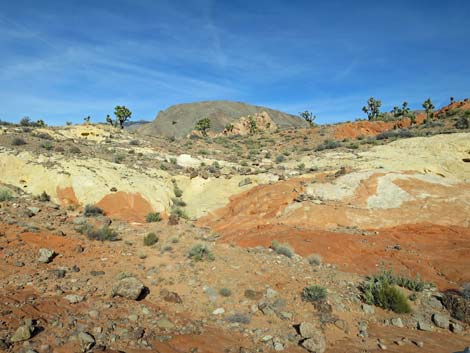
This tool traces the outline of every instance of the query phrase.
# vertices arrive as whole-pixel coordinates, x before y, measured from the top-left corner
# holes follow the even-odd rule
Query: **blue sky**
[[[316,113],[320,124],[364,117],[361,108],[371,95],[382,100],[384,111],[407,100],[416,110],[427,97],[431,97],[437,107],[448,103],[450,95],[459,99],[470,95],[470,4],[469,0],[349,1],[281,1],[273,0],[231,1],[89,0],[0,0],[0,119],[17,121],[24,116],[45,120],[50,124],[62,124],[66,121],[81,122],[84,116],[91,115],[93,121],[100,121],[118,105],[127,105],[133,112],[133,119],[153,119],[159,111],[173,104],[202,100],[225,99],[267,106],[295,114],[306,109]]]

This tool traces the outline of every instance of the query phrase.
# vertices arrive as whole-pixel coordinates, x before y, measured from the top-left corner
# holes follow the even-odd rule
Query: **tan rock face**
[[[223,132],[224,135],[242,135],[242,136],[250,134],[250,126],[253,121],[259,131],[266,131],[271,132],[276,130],[277,126],[266,111],[261,113],[252,116],[242,117],[232,124],[233,128],[229,130],[225,129]]]
[[[251,127],[252,121],[255,125],[257,131],[261,131],[270,132],[276,131],[278,127],[270,116],[267,112],[263,111],[263,112],[248,116],[244,117],[241,117],[230,124],[228,124],[231,128],[226,128],[220,133],[212,131],[208,131],[207,135],[213,138],[223,136],[239,135],[244,136],[251,134]],[[190,135],[194,135],[202,137],[202,132],[193,130]]]

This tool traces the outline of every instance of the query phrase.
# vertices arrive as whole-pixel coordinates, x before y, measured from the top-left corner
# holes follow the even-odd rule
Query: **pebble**
[[[214,315],[220,315],[225,313],[225,310],[222,308],[218,308],[216,309],[211,313]]]

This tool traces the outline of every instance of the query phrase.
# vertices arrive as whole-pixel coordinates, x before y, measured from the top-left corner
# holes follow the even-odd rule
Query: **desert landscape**
[[[470,353],[470,0],[352,1],[136,0],[0,0],[0,353]]]
[[[301,118],[246,105],[250,112],[222,101],[172,107],[153,122],[132,125],[123,129],[112,118],[109,124],[82,123],[55,127],[25,119],[19,124],[2,123],[0,131],[0,349],[6,352],[269,352],[273,351],[296,352],[461,352],[470,344],[470,102],[462,99],[435,111],[427,118],[425,112],[414,112],[413,120],[408,116],[325,125],[310,124]],[[208,128],[197,119],[202,108],[211,110]],[[178,119],[178,135],[171,135],[172,123],[183,109],[186,119]]]

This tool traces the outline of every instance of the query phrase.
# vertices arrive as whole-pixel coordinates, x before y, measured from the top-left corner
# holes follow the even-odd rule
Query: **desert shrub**
[[[470,116],[462,116],[457,120],[455,124],[455,128],[460,129],[469,129],[470,127]]]
[[[19,124],[22,126],[30,126],[32,125],[32,121],[31,121],[30,117],[26,117],[28,116],[24,117],[20,120]]]
[[[177,161],[178,160],[174,157],[171,157],[170,159],[170,163],[174,165],[176,165]]]
[[[271,248],[278,254],[283,255],[289,258],[291,258],[294,254],[294,252],[290,245],[286,243],[280,243],[277,241],[273,241],[271,245]]]
[[[103,226],[102,228],[96,229],[91,225],[87,223],[85,223],[78,228],[77,231],[82,234],[86,235],[90,239],[94,240],[107,241],[116,241],[120,239],[117,232],[109,228],[109,226]]]
[[[36,137],[47,140],[52,140],[52,138],[49,134],[45,133],[39,133],[35,135]]]
[[[26,143],[26,142],[23,138],[17,137],[13,138],[13,139],[11,143],[14,146],[18,146],[27,144]]]
[[[61,146],[56,146],[54,149],[55,152],[63,152],[66,150]]]
[[[456,291],[452,291],[448,290],[450,291],[446,291],[442,297],[442,302],[444,306],[449,312],[453,318],[470,324],[470,299],[465,298],[462,294]]]
[[[243,314],[237,313],[227,317],[227,319],[226,320],[231,323],[235,323],[248,324],[252,321],[251,320],[250,316]]]
[[[409,138],[414,137],[414,134],[408,129],[400,129],[396,130],[392,130],[386,131],[381,133],[376,136],[376,140],[382,140],[392,138]]]
[[[321,265],[322,261],[322,256],[318,254],[312,254],[307,257],[307,259],[308,263],[313,266],[317,266]]]
[[[361,284],[360,288],[362,292],[362,300],[368,304],[378,306],[384,309],[391,310],[397,313],[407,313],[411,311],[411,309],[404,294],[385,276],[378,277],[370,277]]]
[[[347,147],[350,149],[357,149],[359,148],[359,144],[357,143],[352,143]]]
[[[42,202],[49,202],[50,200],[50,195],[48,195],[44,190],[41,194],[36,197],[37,199],[38,200]]]
[[[113,162],[119,164],[123,162],[125,158],[126,157],[122,154],[117,154],[113,156]]]
[[[449,109],[446,113],[446,117],[451,117],[455,115],[460,115],[461,111],[461,109],[459,108],[452,108],[454,109]]]
[[[77,146],[73,146],[69,148],[69,152],[73,154],[80,154],[81,152],[81,151]]]
[[[0,125],[5,126],[13,126],[14,124],[10,122],[5,121],[0,119]]]
[[[103,241],[115,241],[119,240],[119,237],[117,232],[107,226],[105,226],[99,229],[93,229],[87,232],[86,234],[89,239]]]
[[[185,207],[187,205],[185,201],[184,201],[179,198],[172,198],[173,206],[176,207]]]
[[[146,215],[146,222],[148,223],[159,222],[161,219],[160,213],[158,212],[151,212]]]
[[[96,216],[104,214],[104,212],[100,207],[93,205],[87,204],[85,207],[84,212],[84,216],[87,217],[96,217]]]
[[[41,148],[43,148],[47,150],[52,150],[53,148],[53,147],[52,143],[48,142],[43,143],[41,144]]]
[[[328,149],[333,149],[337,148],[341,146],[341,143],[337,141],[331,140],[325,140],[324,142],[317,146],[315,150],[318,151],[320,151]]]
[[[381,269],[379,273],[369,277],[369,279],[375,282],[386,282],[392,285],[397,285],[408,289],[416,292],[420,292],[427,288],[431,288],[435,286],[433,283],[429,282],[422,281],[418,274],[414,279],[405,276],[395,275],[392,270]]]
[[[196,261],[202,261],[204,260],[213,261],[215,258],[213,254],[207,246],[208,245],[202,244],[197,244],[190,249],[188,253],[188,257]]]
[[[8,201],[12,199],[13,197],[11,191],[7,189],[0,189],[0,202]]]
[[[232,295],[232,291],[228,288],[221,288],[219,292],[220,295],[224,297],[228,297]]]
[[[174,193],[177,198],[181,197],[183,194],[183,192],[175,183],[174,188]]]
[[[305,169],[305,163],[300,163],[297,165],[297,169],[300,171],[304,171]]]
[[[285,159],[284,155],[281,154],[277,156],[276,157],[275,159],[276,163],[280,163],[284,161]]]
[[[140,144],[139,141],[134,139],[133,141],[132,139],[129,143],[130,145],[135,146],[139,145]]]
[[[145,246],[151,246],[157,243],[159,239],[155,233],[151,232],[152,233],[149,233],[144,237],[143,242]]]
[[[324,300],[327,296],[327,292],[325,288],[317,285],[311,285],[309,286],[304,288],[302,292],[302,299],[305,301],[312,302],[316,302]]]
[[[178,207],[173,207],[171,211],[171,215],[174,215],[180,218],[189,219],[189,217],[185,211],[182,208]]]

